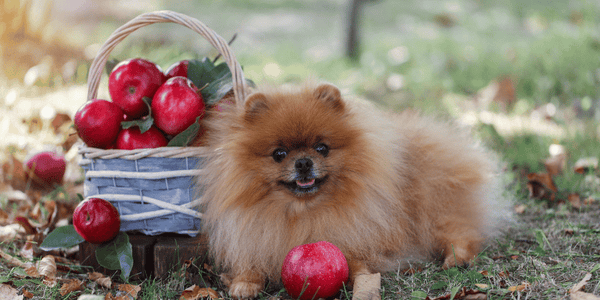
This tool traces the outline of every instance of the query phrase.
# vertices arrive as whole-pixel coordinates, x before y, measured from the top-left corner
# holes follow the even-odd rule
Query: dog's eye
[[[327,156],[329,152],[329,147],[325,144],[323,143],[319,143],[314,146],[315,151],[316,151],[320,154],[325,157]]]
[[[280,162],[284,160],[287,155],[288,154],[286,149],[282,148],[278,148],[273,151],[272,156],[275,161],[279,163]]]

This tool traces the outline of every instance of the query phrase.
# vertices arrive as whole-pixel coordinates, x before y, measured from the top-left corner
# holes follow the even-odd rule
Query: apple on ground
[[[171,65],[165,72],[167,79],[169,79],[173,77],[180,76],[187,78],[188,76],[188,70],[189,60],[182,60]]]
[[[45,184],[49,185],[60,184],[62,183],[66,168],[66,161],[64,157],[53,152],[48,151],[37,153],[26,161],[27,174],[31,172],[40,180]]]
[[[175,136],[183,131],[193,124],[199,116],[203,116],[205,111],[205,105],[197,87],[188,78],[177,76],[166,81],[156,92],[152,100],[151,107],[155,125],[164,132],[169,135]]]
[[[129,128],[121,130],[117,138],[116,144],[116,148],[119,149],[129,150],[147,148],[155,148],[167,146],[168,141],[162,132],[157,128],[153,126],[148,130],[141,134],[140,127],[134,126]]]
[[[81,202],[75,209],[73,215],[73,225],[78,234],[90,243],[97,244],[112,240],[118,233],[120,228],[120,219],[118,211],[110,202],[100,198],[90,198]]]
[[[104,149],[110,148],[115,142],[118,134],[121,128],[121,122],[124,121],[124,114],[121,108],[112,102],[101,99],[94,99],[85,103],[76,113],[74,119],[74,124],[79,136],[89,146]]]
[[[315,243],[300,245],[291,249],[285,258],[282,266],[281,279],[289,295],[295,299],[305,300],[310,299],[327,298],[336,294],[347,280],[349,273],[349,269],[346,259],[341,250],[331,243],[324,241]]]
[[[145,97],[152,98],[157,89],[163,84],[166,78],[159,66],[154,63],[144,59],[138,58],[123,61],[116,65],[110,75],[108,85],[109,91],[112,101],[120,107],[128,115],[135,119],[144,116],[148,114],[148,108],[146,104],[142,99]]]

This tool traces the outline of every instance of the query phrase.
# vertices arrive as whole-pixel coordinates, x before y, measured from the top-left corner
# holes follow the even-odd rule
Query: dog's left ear
[[[329,84],[320,84],[314,91],[313,95],[317,99],[322,101],[332,108],[337,111],[343,112],[345,109],[345,105],[342,99],[340,90],[336,86]]]

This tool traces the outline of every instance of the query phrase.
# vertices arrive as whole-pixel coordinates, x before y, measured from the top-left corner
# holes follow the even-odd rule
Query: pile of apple
[[[105,149],[127,149],[153,148],[167,146],[170,140],[187,129],[202,118],[205,112],[205,103],[199,89],[187,77],[189,61],[185,60],[173,64],[164,74],[159,66],[152,62],[141,58],[135,58],[120,62],[114,67],[109,77],[108,88],[112,101],[100,99],[94,99],[85,103],[77,112],[74,119],[74,123],[80,137],[88,146]]]

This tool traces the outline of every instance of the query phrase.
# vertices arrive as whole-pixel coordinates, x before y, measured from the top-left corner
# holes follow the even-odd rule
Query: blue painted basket
[[[203,176],[200,163],[207,150],[205,147],[165,147],[149,149],[123,150],[106,150],[84,146],[78,148],[81,156],[80,164],[85,172],[84,195],[86,199],[97,197],[110,201],[119,211],[121,219],[121,231],[138,231],[148,235],[155,235],[163,233],[176,233],[194,236],[198,234],[202,214],[195,209],[200,200],[201,193],[194,184],[196,176]],[[246,91],[246,83],[240,66],[226,41],[209,28],[199,21],[186,15],[170,11],[158,11],[140,15],[115,30],[100,49],[90,67],[88,79],[88,102],[96,98],[99,84],[106,62],[110,53],[118,43],[135,30],[154,23],[176,23],[189,28],[201,35],[217,49],[231,70],[233,82],[233,89],[237,105],[243,105]]]

